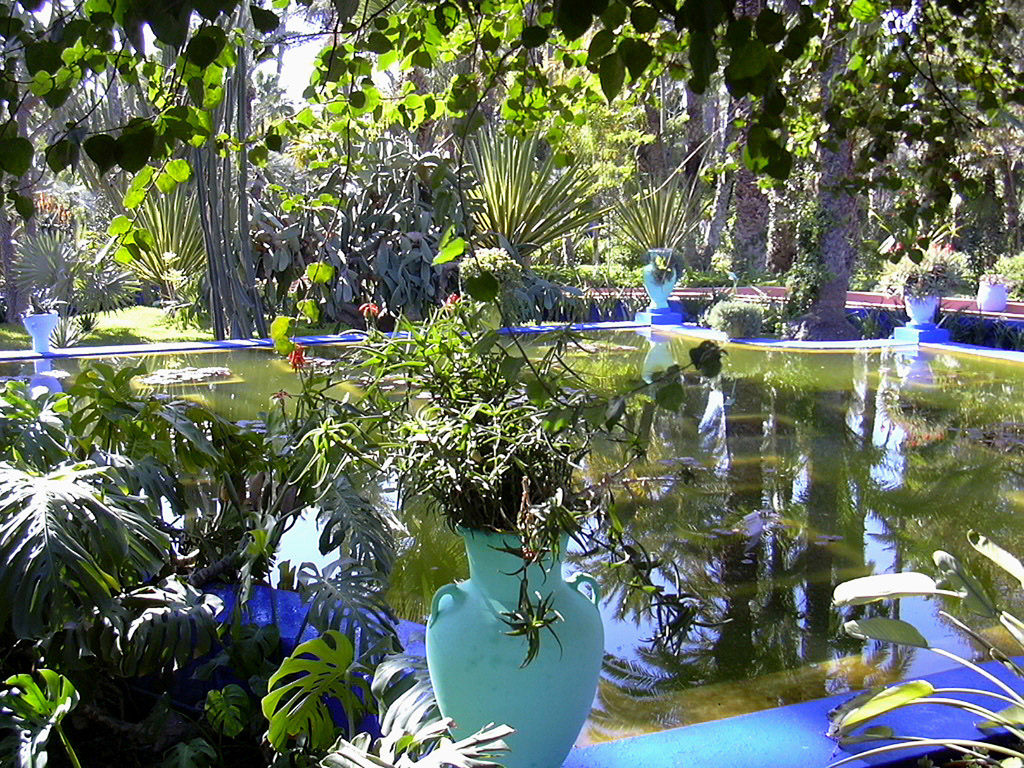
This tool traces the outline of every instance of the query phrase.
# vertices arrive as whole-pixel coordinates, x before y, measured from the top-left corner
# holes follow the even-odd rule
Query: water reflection
[[[965,531],[973,527],[1014,552],[1024,552],[1024,531],[1016,516],[1024,504],[1024,376],[1006,364],[949,357],[909,358],[897,351],[849,354],[787,354],[730,347],[722,377],[710,382],[689,375],[685,380],[686,398],[681,414],[658,413],[647,461],[635,465],[616,495],[619,517],[655,560],[654,581],[674,591],[695,593],[705,599],[704,627],[681,638],[658,624],[659,611],[644,594],[628,587],[624,571],[581,552],[572,565],[591,571],[603,585],[608,654],[596,704],[584,740],[602,740],[779,705],[934,671],[931,654],[852,640],[841,631],[844,620],[885,613],[887,606],[859,606],[839,614],[829,605],[835,583],[872,572],[909,569],[932,572],[931,553],[938,548],[966,555]],[[436,587],[465,575],[460,541],[424,509],[409,505],[402,513],[407,535],[393,577],[391,600],[401,617],[423,621]],[[572,361],[600,390],[624,391],[634,382],[685,360],[696,341],[623,334],[591,336]],[[262,352],[203,357],[201,365],[228,365],[245,383],[210,384],[175,391],[212,401],[231,418],[249,418],[266,407],[270,392],[297,388],[294,372]],[[902,613],[934,644],[970,656],[977,653],[936,617],[934,603],[905,600]],[[606,444],[592,455],[588,470],[597,478],[620,464],[619,447]],[[301,552],[282,554],[301,562]]]

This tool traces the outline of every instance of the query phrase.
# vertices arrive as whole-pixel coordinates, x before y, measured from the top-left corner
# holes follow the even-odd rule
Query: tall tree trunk
[[[840,137],[831,128],[819,145],[820,176],[819,181],[819,197],[826,222],[822,238],[822,262],[831,275],[830,280],[821,286],[808,314],[798,321],[793,335],[801,339],[849,339],[860,338],[856,328],[847,320],[845,310],[847,293],[856,253],[854,245],[857,219],[857,202],[846,186],[852,174],[853,164],[852,140],[848,135]],[[826,40],[826,50],[832,47],[832,54],[827,67],[821,78],[822,112],[827,113],[833,101],[833,79],[847,68],[848,50],[845,41],[833,40],[830,46]]]
[[[767,237],[767,250],[766,265],[769,272],[776,274],[786,273],[793,264],[796,254],[796,225],[788,202],[792,190],[788,184],[782,183],[770,189],[768,196],[769,214]]]
[[[25,314],[28,308],[28,296],[19,291],[14,268],[15,252],[13,238],[13,227],[9,212],[5,206],[0,206],[0,270],[3,276],[4,296],[6,314],[5,321],[10,322],[18,319]]]
[[[757,183],[757,176],[740,160],[734,183],[735,214],[733,234],[734,248],[732,270],[738,274],[754,271],[763,271],[766,263],[769,210],[768,199]],[[737,0],[734,11],[737,16],[755,19],[765,8],[765,0]],[[744,121],[743,134],[739,142],[740,152],[746,143],[751,118],[752,106],[748,98],[743,98],[737,102],[736,115]]]
[[[642,145],[638,149],[638,161],[641,172],[649,177],[656,183],[663,181],[668,175],[668,166],[667,149],[665,145],[662,115],[663,105],[659,92],[656,106],[649,97],[644,104],[645,130],[654,137],[653,141]]]
[[[1003,187],[1006,233],[1006,244],[1010,253],[1017,253],[1021,248],[1020,213],[1016,171],[1010,149],[1004,146],[1004,155],[1000,167],[1003,179]]]
[[[712,206],[712,217],[708,226],[699,258],[693,266],[704,271],[710,269],[713,256],[719,249],[728,219],[733,194],[734,174],[726,171],[718,174]],[[735,104],[733,100],[727,98],[725,102],[724,113],[716,132],[719,137],[716,145],[718,158],[723,162],[727,160],[729,147],[733,140],[734,130]],[[719,112],[719,98],[706,100],[706,107],[710,111],[712,119],[718,118]],[[705,125],[708,122],[706,113]]]

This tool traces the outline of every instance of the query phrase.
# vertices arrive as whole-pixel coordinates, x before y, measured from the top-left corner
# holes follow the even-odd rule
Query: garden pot
[[[993,312],[1002,312],[1006,309],[1008,297],[1006,285],[999,283],[981,283],[978,290],[977,299],[978,309],[982,311]]]
[[[642,271],[643,282],[650,299],[649,309],[668,309],[668,302],[679,276],[674,269],[668,271],[667,276],[663,274],[659,276],[655,261],[659,256],[666,259],[670,258],[672,253],[671,249],[654,249],[649,252],[649,263],[645,265]]]
[[[48,353],[51,349],[50,338],[58,323],[59,317],[56,312],[47,312],[49,313],[29,314],[24,316],[23,323],[30,336],[33,350],[40,353]]]
[[[441,587],[434,596],[426,632],[426,655],[431,679],[442,715],[453,719],[456,738],[461,739],[492,723],[509,725],[517,731],[506,739],[510,751],[499,758],[504,768],[556,768],[563,762],[586,720],[594,700],[603,654],[603,628],[597,606],[599,596],[593,578],[578,574],[563,580],[559,558],[528,568],[528,591],[551,598],[551,607],[563,618],[552,626],[555,636],[544,630],[537,658],[524,667],[528,644],[524,636],[511,636],[503,614],[518,609],[522,558],[496,548],[521,546],[516,536],[462,530],[469,558],[470,580]],[[591,586],[591,597],[581,591],[582,584]]]
[[[918,297],[904,296],[905,309],[910,319],[909,326],[921,326],[932,325],[935,314],[939,306],[940,300],[937,296]]]

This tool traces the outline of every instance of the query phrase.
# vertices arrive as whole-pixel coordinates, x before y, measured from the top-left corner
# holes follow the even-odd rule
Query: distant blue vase
[[[672,249],[653,249],[648,252],[649,262],[642,271],[644,285],[650,298],[649,309],[669,309],[668,301],[675,287],[678,277],[677,272],[673,269],[668,271],[667,276],[662,275],[660,281],[656,261],[659,257],[663,259],[670,259],[672,255]]]
[[[517,731],[506,740],[511,751],[499,758],[504,768],[556,768],[563,762],[591,711],[603,655],[603,628],[597,606],[599,596],[593,578],[583,575],[562,579],[560,558],[528,568],[528,591],[552,598],[551,606],[563,619],[552,626],[557,638],[544,631],[538,656],[524,668],[528,642],[521,636],[511,636],[502,615],[518,608],[522,558],[497,548],[521,546],[517,537],[476,531],[463,531],[469,559],[470,580],[441,587],[434,597],[426,633],[426,654],[431,679],[442,715],[455,720],[455,736],[463,739],[490,723],[509,725]],[[583,583],[592,588],[589,598],[579,589]]]

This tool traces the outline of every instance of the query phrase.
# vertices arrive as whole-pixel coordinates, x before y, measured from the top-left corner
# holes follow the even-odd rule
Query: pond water
[[[916,357],[893,349],[847,354],[781,352],[729,345],[723,373],[715,382],[688,376],[682,414],[659,413],[647,462],[632,467],[615,499],[628,531],[657,559],[654,580],[699,594],[706,601],[705,626],[686,637],[674,637],[653,619],[649,604],[623,584],[623,570],[576,551],[569,568],[589,570],[603,585],[607,656],[595,706],[580,743],[613,739],[839,693],[947,668],[951,662],[925,650],[860,642],[842,633],[843,620],[874,615],[895,615],[891,606],[863,606],[840,614],[830,606],[834,585],[873,572],[916,569],[932,574],[931,552],[944,548],[979,568],[983,581],[993,577],[971,553],[965,534],[974,528],[1015,553],[1024,553],[1024,526],[1017,517],[1024,502],[1024,369],[1006,363],[949,355]],[[298,389],[294,372],[269,351],[248,351],[140,359],[151,370],[170,367],[227,367],[230,374],[202,384],[170,384],[167,390],[205,401],[231,418],[254,418],[273,392]],[[400,617],[422,622],[436,587],[466,575],[460,540],[429,516],[408,512],[404,520],[409,533],[392,579],[391,602]],[[573,362],[600,390],[623,391],[647,370],[686,360],[697,340],[665,336],[652,340],[633,332],[586,334]],[[977,660],[981,654],[938,614],[940,607],[962,616],[955,605],[905,599],[898,610],[934,645]],[[323,562],[308,523],[292,530],[283,558]],[[614,447],[600,445],[588,463],[588,473],[597,478],[620,460]],[[967,622],[995,643],[1003,640],[996,628]],[[0,375],[30,375],[30,367],[5,364]],[[317,347],[316,356],[335,357],[337,349]],[[58,361],[56,367],[73,371],[76,361]]]

